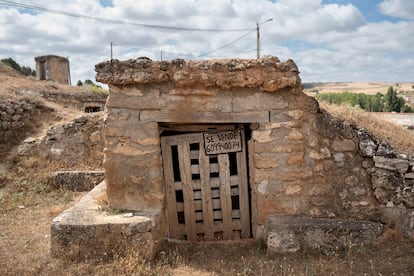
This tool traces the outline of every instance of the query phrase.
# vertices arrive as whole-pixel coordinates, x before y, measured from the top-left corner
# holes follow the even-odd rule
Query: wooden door
[[[241,142],[240,151],[215,154],[206,154],[204,138],[203,133],[189,134],[161,137],[167,205],[167,210],[170,238],[175,239],[196,241],[197,240],[226,240],[246,238],[250,238],[250,226],[249,203],[245,147],[243,131],[239,130]]]

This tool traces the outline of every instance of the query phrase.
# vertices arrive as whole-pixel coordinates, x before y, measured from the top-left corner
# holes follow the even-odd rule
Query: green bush
[[[9,57],[10,58],[5,59],[1,59],[1,62],[13,68],[17,71],[21,73],[26,76],[36,76],[36,71],[30,68],[25,66],[21,67],[16,61]]]
[[[379,92],[375,95],[369,95],[361,93],[353,93],[349,92],[337,93],[322,93],[315,96],[318,101],[326,102],[332,104],[347,104],[353,106],[357,106],[367,111],[372,112],[414,112],[413,108],[406,105],[404,99],[396,94],[396,92],[391,86],[388,90],[386,96]]]

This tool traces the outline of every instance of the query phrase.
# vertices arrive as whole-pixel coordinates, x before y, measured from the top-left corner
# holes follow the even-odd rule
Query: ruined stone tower
[[[36,65],[36,80],[50,80],[55,81],[62,84],[70,84],[70,69],[69,62],[68,58],[66,58],[54,55],[47,55],[43,56],[35,57]]]

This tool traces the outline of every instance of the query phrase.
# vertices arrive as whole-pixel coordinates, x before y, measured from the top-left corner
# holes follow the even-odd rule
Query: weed
[[[41,96],[37,94],[27,94],[23,97],[23,101],[24,100],[29,103],[37,107],[41,107],[46,106],[46,100]]]
[[[109,91],[105,89],[98,86],[91,86],[90,88],[93,93],[99,94],[103,94],[108,95],[109,93]]]

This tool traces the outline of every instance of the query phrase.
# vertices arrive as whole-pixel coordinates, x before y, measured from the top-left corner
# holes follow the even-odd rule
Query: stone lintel
[[[182,59],[177,59],[170,61],[154,61],[145,57],[123,61],[113,60],[100,63],[95,66],[96,76],[96,80],[103,83],[120,86],[170,82],[177,87],[199,87],[210,88],[217,87],[226,90],[233,88],[258,88],[263,91],[272,92],[286,88],[291,88],[300,87],[299,71],[295,63],[291,60],[281,62],[277,57],[269,56],[265,56],[260,59],[226,59],[204,60],[192,60],[186,61]]]
[[[257,123],[264,123],[269,122],[269,111],[261,111],[231,112],[173,112],[151,111],[146,111],[141,111],[140,116],[140,121],[151,121],[167,123]]]

